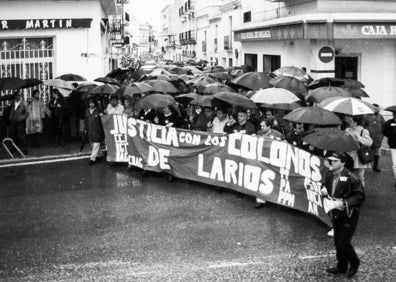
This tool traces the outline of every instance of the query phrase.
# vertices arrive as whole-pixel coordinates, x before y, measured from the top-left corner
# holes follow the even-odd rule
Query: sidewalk
[[[28,153],[24,159],[18,152],[13,152],[14,158],[13,160],[1,143],[0,154],[0,166],[3,165],[16,164],[33,162],[38,161],[43,161],[55,159],[64,159],[87,156],[87,158],[90,154],[90,145],[88,142],[85,146],[82,152],[80,154],[80,147],[82,142],[78,140],[69,141],[65,142],[65,146],[59,146],[55,148],[50,140],[43,140],[41,146],[37,148],[28,147]]]

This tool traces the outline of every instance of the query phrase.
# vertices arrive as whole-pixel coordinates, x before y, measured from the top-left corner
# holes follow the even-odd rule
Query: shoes
[[[381,171],[378,167],[374,167],[373,170],[376,172],[381,172]]]
[[[334,237],[334,229],[332,229],[327,232],[327,236],[332,237]]]
[[[326,269],[327,274],[328,273],[335,274],[342,274],[346,273],[346,270],[342,270],[337,267],[332,267],[334,268],[330,268]]]
[[[88,165],[93,166],[91,165],[95,164],[95,161],[93,160],[89,160]]]
[[[265,206],[265,203],[260,203],[262,202],[258,203],[255,205],[255,209],[259,209]]]
[[[358,260],[358,262],[356,266],[354,267],[351,266],[347,273],[346,272],[346,277],[349,278],[353,277],[356,274],[360,264],[360,260]]]

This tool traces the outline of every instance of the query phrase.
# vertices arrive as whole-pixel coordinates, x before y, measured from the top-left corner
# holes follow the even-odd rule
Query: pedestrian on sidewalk
[[[392,163],[392,167],[395,179],[396,179],[396,112],[392,112],[393,116],[393,118],[385,122],[384,129],[383,133],[387,138],[389,147],[390,147]],[[396,187],[396,182],[394,186]]]
[[[368,130],[373,141],[371,147],[374,153],[373,170],[377,172],[381,172],[381,171],[378,164],[379,162],[380,155],[380,151],[382,144],[384,136],[383,132],[385,123],[385,120],[383,116],[379,113],[380,109],[379,105],[377,104],[372,104],[375,108],[375,110],[374,114],[369,115],[365,116],[365,128]]]
[[[88,165],[94,165],[98,157],[102,157],[103,155],[100,149],[101,142],[104,140],[104,131],[100,117],[104,115],[100,112],[98,108],[98,103],[95,99],[91,98],[89,101],[89,107],[86,112],[85,121],[85,128],[87,139],[89,140],[92,149]]]
[[[39,90],[33,90],[32,98],[28,99],[28,103],[27,107],[29,115],[26,121],[26,134],[31,138],[32,147],[40,147],[40,138],[43,131],[43,119],[45,115],[45,107],[43,102],[40,98],[40,94]]]
[[[28,111],[24,101],[23,101],[21,92],[18,90],[14,92],[14,101],[10,104],[9,123],[10,124],[9,131],[9,136],[22,151],[25,155],[28,153],[27,147],[26,134],[26,120],[28,117]]]
[[[332,205],[330,213],[333,222],[334,232],[334,241],[336,249],[337,266],[325,270],[329,273],[336,274],[344,274],[349,278],[355,275],[360,265],[360,261],[351,243],[351,240],[357,225],[359,217],[359,210],[365,198],[365,194],[364,189],[359,177],[345,168],[346,158],[346,153],[333,152],[327,159],[330,164],[329,170],[326,174],[321,192]]]

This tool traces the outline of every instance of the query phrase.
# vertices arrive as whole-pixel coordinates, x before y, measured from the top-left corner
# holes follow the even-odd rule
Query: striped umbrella
[[[318,105],[325,109],[333,112],[340,113],[352,116],[367,114],[372,114],[375,112],[375,108],[369,103],[356,98],[332,97],[324,100]]]

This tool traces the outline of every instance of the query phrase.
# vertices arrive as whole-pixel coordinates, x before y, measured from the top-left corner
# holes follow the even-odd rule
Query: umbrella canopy
[[[324,109],[317,106],[312,107],[304,107],[296,109],[284,116],[283,119],[299,123],[304,123],[320,125],[338,125],[343,123],[334,113]]]
[[[109,72],[106,76],[107,77],[117,78],[126,77],[126,76],[129,71],[129,69],[125,69],[117,68]]]
[[[183,68],[188,70],[191,71],[192,74],[195,75],[201,75],[203,72],[197,68],[193,66],[184,66]]]
[[[189,70],[183,67],[175,67],[169,70],[169,72],[173,74],[181,74],[192,75],[193,73]]]
[[[336,128],[315,128],[313,133],[307,135],[303,137],[303,141],[316,147],[323,150],[333,151],[340,152],[348,152],[356,150],[360,147],[356,140],[352,136],[348,134],[344,131]]]
[[[370,114],[374,114],[375,110],[374,106],[369,103],[356,98],[348,98],[332,97],[324,100],[318,105],[325,109],[330,111],[344,114],[353,116],[357,115]]]
[[[120,87],[115,93],[115,95],[120,96],[132,96],[136,94],[142,94],[148,92],[155,91],[153,87],[143,82],[134,82],[132,84]]]
[[[116,92],[119,88],[120,87],[110,84],[105,84],[97,86],[90,91],[88,93],[92,95],[99,94],[107,94],[111,95],[116,93]]]
[[[176,103],[176,101],[172,96],[164,94],[151,94],[142,98],[138,101],[136,102],[135,107],[137,110],[146,109],[154,109],[163,108],[169,106],[170,106]]]
[[[207,66],[209,67],[205,67],[204,70],[205,72],[209,72],[213,73],[218,72],[223,72],[227,70],[224,67],[220,66]]]
[[[67,81],[87,81],[87,79],[79,75],[71,73],[67,73],[69,74],[64,74],[57,77],[54,79],[61,79]]]
[[[26,87],[26,82],[22,79],[14,77],[3,77],[5,78],[0,78],[0,90],[7,90],[23,88],[25,85]]]
[[[168,81],[162,80],[148,80],[144,83],[146,83],[151,86],[154,90],[154,91],[162,93],[178,93],[179,91],[173,84]]]
[[[43,82],[42,80],[33,78],[27,78],[29,79],[24,79],[25,83],[26,84],[22,87],[20,88],[27,88],[36,86],[42,84]]]
[[[324,100],[331,97],[352,97],[352,94],[346,90],[342,88],[329,86],[330,87],[320,87],[313,90],[310,90],[307,96],[305,97],[306,101],[310,101],[319,103]]]
[[[301,102],[294,102],[292,103],[286,103],[270,104],[262,103],[261,106],[263,108],[273,109],[278,110],[291,111],[302,107]]]
[[[49,79],[51,80],[46,80],[43,82],[44,84],[45,85],[57,88],[60,88],[70,90],[74,90],[75,88],[70,81],[66,81],[61,79]]]
[[[343,79],[344,83],[344,86],[348,88],[365,88],[365,85],[359,81],[351,79]]]
[[[105,83],[116,85],[119,85],[119,81],[117,79],[110,77],[98,77],[100,78],[96,78],[94,81]]]
[[[187,94],[182,94],[174,97],[177,102],[184,104],[188,104],[195,99],[202,96],[196,93],[185,93]]]
[[[341,86],[345,84],[345,81],[342,79],[331,77],[325,77],[313,81],[306,87],[311,90],[315,89],[319,87],[328,87],[330,86],[337,87]]]
[[[300,80],[304,82],[310,83],[313,79],[301,69],[293,66],[284,66],[272,72],[271,74],[276,77],[281,76],[290,76]]]
[[[266,74],[262,72],[247,72],[231,80],[230,85],[234,87],[239,87],[252,90],[263,89],[271,87],[270,83],[269,82],[271,78]]]
[[[197,88],[199,87],[202,87],[212,83],[216,83],[217,82],[216,79],[213,78],[206,75],[203,75],[201,76],[196,77],[192,79],[187,83],[194,85],[193,86]]]
[[[79,85],[76,89],[77,92],[81,93],[85,93],[90,91],[97,86],[97,84],[90,82],[86,83],[83,83]]]
[[[218,80],[228,80],[233,79],[233,76],[231,75],[227,72],[215,72],[217,73],[212,73],[208,75]]]
[[[240,94],[231,92],[221,92],[213,95],[211,97],[227,103],[233,106],[236,106],[241,107],[247,109],[253,109],[258,107],[254,104],[252,100]]]
[[[205,94],[214,94],[220,92],[235,92],[232,88],[228,86],[221,83],[211,83],[213,84],[209,84],[204,87],[203,87],[197,91],[197,92]]]
[[[293,77],[289,76],[280,76],[270,80],[269,83],[275,86],[273,87],[286,89],[296,94],[304,94],[308,91],[307,90],[305,83]]]
[[[212,96],[199,96],[190,102],[191,105],[198,105],[202,107],[212,107],[212,100],[215,98]]]
[[[359,97],[364,97],[366,98],[370,96],[362,89],[360,88],[355,88],[344,85],[340,87],[342,88],[348,92],[352,95],[352,97],[358,98]]]
[[[396,105],[394,105],[389,107],[388,107],[384,109],[384,110],[392,112],[396,112]]]
[[[266,88],[268,89],[263,89],[256,92],[250,99],[255,103],[263,103],[268,105],[281,104],[290,104],[294,102],[300,102],[300,99],[293,93],[288,90],[281,88]]]

